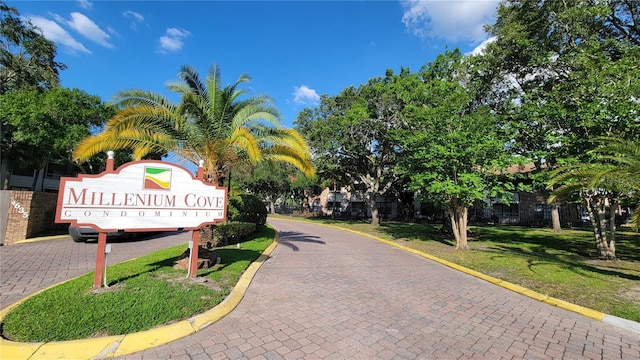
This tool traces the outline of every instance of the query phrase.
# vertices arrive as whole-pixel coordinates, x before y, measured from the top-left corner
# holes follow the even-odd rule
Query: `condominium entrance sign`
[[[227,189],[218,187],[204,181],[202,160],[195,177],[185,168],[175,164],[159,161],[139,161],[127,163],[114,170],[113,152],[108,152],[105,172],[95,175],[82,174],[75,178],[63,177],[60,182],[55,220],[58,223],[70,223],[76,226],[90,226],[99,232],[95,271],[93,287],[107,286],[105,271],[106,266],[105,255],[111,250],[106,245],[108,232],[125,231],[148,231],[193,230],[190,245],[189,276],[196,277],[199,241],[199,230],[202,226],[226,220]]]
[[[80,175],[76,178],[61,178],[56,215],[56,222],[69,222],[77,226],[87,225],[106,232],[122,230],[137,231],[153,230],[198,229],[204,225],[226,220],[226,205],[227,189],[218,187],[196,178],[186,169],[178,165],[157,161],[139,161],[126,164],[112,172],[105,172],[98,175]]]

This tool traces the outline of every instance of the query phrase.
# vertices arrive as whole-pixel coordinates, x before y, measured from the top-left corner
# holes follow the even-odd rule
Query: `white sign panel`
[[[61,178],[56,215],[56,222],[70,222],[75,225],[89,225],[100,231],[132,230],[133,231],[183,229],[190,230],[198,229],[203,225],[226,220],[227,189],[218,187],[195,178],[189,171],[179,165],[158,161],[139,161],[125,164],[113,172],[107,172],[97,175],[80,175],[76,178]]]

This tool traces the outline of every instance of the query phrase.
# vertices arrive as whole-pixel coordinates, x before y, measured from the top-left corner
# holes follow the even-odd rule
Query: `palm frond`
[[[101,151],[124,149],[132,150],[135,158],[140,158],[150,153],[161,152],[196,164],[203,159],[205,163],[205,169],[213,181],[223,178],[233,165],[242,161],[253,163],[266,159],[273,161],[281,161],[292,164],[308,175],[316,172],[311,164],[309,146],[295,130],[280,128],[281,115],[270,96],[261,95],[244,97],[250,93],[239,86],[251,80],[250,75],[242,74],[233,84],[222,86],[220,68],[214,63],[203,81],[195,69],[188,65],[182,66],[178,74],[178,80],[166,83],[167,89],[179,95],[181,100],[176,103],[160,94],[141,90],[125,90],[118,93],[113,100],[120,110],[115,116],[108,121],[103,132],[87,139],[78,146],[74,155],[78,159],[87,158]]]
[[[196,69],[188,65],[183,65],[178,73],[178,77],[186,83],[193,93],[200,97],[207,97],[207,88],[203,82],[202,82]]]
[[[292,165],[302,172],[308,179],[316,175],[315,168],[308,159],[301,158],[298,153],[290,151],[290,149],[281,149],[283,150],[272,149],[276,151],[263,153],[263,161],[274,161],[287,163]]]
[[[261,160],[261,151],[259,143],[249,129],[242,127],[236,129],[230,139],[233,145],[243,152],[245,152],[249,160],[253,163],[255,163]]]
[[[124,90],[117,93],[110,102],[122,109],[135,106],[146,106],[169,107],[174,107],[175,105],[172,101],[160,94],[149,91],[145,91],[136,89]]]
[[[555,187],[548,201],[553,201],[562,196],[577,192],[587,191],[605,194],[632,194],[631,190],[640,191],[640,146],[637,142],[615,138],[598,138],[602,145],[589,152],[596,156],[596,162],[587,164],[561,167],[551,173],[552,177],[549,183],[549,190]]]

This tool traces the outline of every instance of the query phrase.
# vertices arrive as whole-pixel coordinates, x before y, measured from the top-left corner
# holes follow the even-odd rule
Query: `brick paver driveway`
[[[459,272],[426,259],[368,238],[335,229],[300,222],[270,219],[270,223],[280,231],[280,244],[259,271],[239,306],[226,317],[197,333],[169,344],[124,357],[131,359],[390,359],[640,359],[640,337],[636,334],[542,303]]]
[[[97,242],[81,243],[74,243],[69,237],[59,239],[25,243],[0,247],[0,307],[4,308],[27,296],[47,287],[86,273],[95,270],[97,247]],[[108,242],[112,244],[112,249],[107,258],[108,264],[114,264],[175,245],[188,242],[191,238],[191,232],[182,233],[165,233],[148,236],[135,241],[115,240]]]

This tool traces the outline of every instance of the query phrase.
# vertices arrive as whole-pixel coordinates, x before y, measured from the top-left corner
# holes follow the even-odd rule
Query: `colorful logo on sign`
[[[144,182],[144,189],[166,190],[170,190],[171,176],[171,169],[155,167],[145,167]]]

